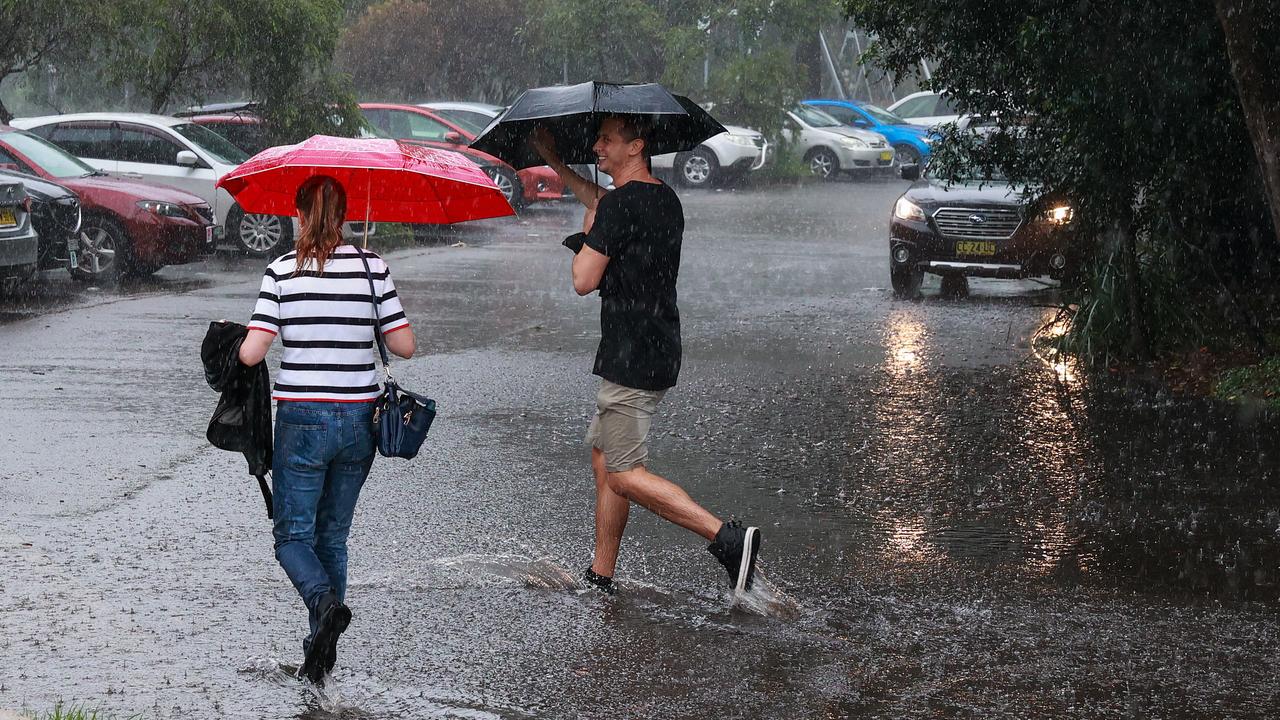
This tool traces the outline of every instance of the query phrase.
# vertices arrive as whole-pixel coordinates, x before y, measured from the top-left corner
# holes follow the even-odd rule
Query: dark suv
[[[920,165],[902,165],[902,178],[915,181],[895,203],[890,225],[890,274],[894,293],[901,297],[915,297],[926,272],[943,276],[944,292],[952,288],[962,292],[969,276],[1012,279],[1047,275],[1058,280],[1072,272],[1082,260],[1081,248],[1069,244],[1069,234],[1062,230],[1072,219],[1073,208],[1060,196],[1048,192],[1027,203],[1021,192],[997,175],[952,184],[929,173],[927,166],[922,178]]]

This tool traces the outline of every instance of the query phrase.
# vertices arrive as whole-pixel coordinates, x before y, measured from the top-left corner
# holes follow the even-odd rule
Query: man
[[[564,241],[576,253],[572,265],[572,282],[579,295],[601,291],[601,337],[593,372],[602,378],[597,398],[597,411],[588,431],[596,489],[595,556],[583,579],[607,593],[614,593],[613,576],[631,501],[713,542],[707,548],[726,569],[736,592],[752,588],[760,539],[759,529],[735,522],[724,523],[692,500],[682,488],[648,470],[647,437],[654,412],[667,390],[675,385],[682,358],[676,292],[684,218],[677,194],[650,173],[644,116],[618,115],[602,120],[593,148],[599,169],[613,177],[615,189],[609,192],[579,176],[559,159],[550,133],[541,128],[532,138],[533,146],[587,207],[582,232]]]

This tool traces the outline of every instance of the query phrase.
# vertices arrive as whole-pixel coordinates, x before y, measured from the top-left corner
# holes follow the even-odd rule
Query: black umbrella
[[[543,165],[543,161],[527,142],[535,127],[546,127],[555,139],[557,151],[564,162],[570,164],[593,164],[597,159],[591,148],[595,141],[600,121],[609,115],[622,114],[645,116],[651,128],[647,142],[650,155],[690,150],[709,137],[725,132],[725,128],[700,107],[685,97],[674,95],[657,83],[631,84],[588,82],[575,85],[528,89],[471,143],[471,147],[498,157],[517,169]]]

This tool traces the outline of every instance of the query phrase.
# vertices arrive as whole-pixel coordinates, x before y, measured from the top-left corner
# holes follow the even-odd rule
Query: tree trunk
[[[1275,238],[1280,244],[1280,75],[1274,70],[1280,63],[1280,52],[1273,33],[1280,24],[1274,17],[1275,8],[1273,0],[1215,0],[1216,12],[1224,33],[1231,69],[1264,182]]]
[[[1137,242],[1131,220],[1126,219],[1122,221],[1117,221],[1114,230],[1121,251],[1124,270],[1121,275],[1125,283],[1125,298],[1129,313],[1129,353],[1131,357],[1141,360],[1150,359],[1151,350],[1147,333],[1147,321],[1144,309],[1140,266],[1137,255]]]
[[[2,99],[0,99],[0,124],[7,125],[14,117],[4,104]]]

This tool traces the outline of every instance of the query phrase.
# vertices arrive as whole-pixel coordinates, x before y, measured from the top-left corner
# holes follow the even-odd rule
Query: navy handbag
[[[382,393],[375,402],[372,428],[379,451],[383,456],[410,459],[416,456],[436,415],[436,404],[434,400],[399,387],[392,376],[380,322],[380,299],[374,285],[370,267],[362,249],[356,248],[363,262],[371,293],[374,310],[374,334],[385,374]]]

